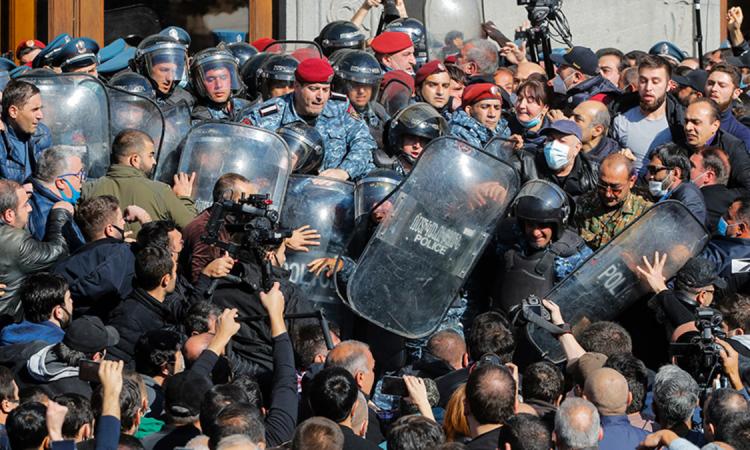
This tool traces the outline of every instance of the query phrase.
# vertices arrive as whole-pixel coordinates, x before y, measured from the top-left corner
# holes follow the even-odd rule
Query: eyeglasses
[[[666,170],[670,170],[670,168],[665,166],[658,166],[648,165],[647,168],[648,173],[652,175],[655,175],[661,171]]]
[[[604,192],[611,191],[612,194],[619,195],[624,190],[624,186],[620,185],[612,184],[605,183],[601,181],[597,182],[597,188],[602,191]]]
[[[63,178],[71,176],[74,177],[78,177],[81,182],[84,182],[86,179],[86,174],[84,170],[82,168],[82,170],[76,173],[66,173],[58,176],[58,178]]]

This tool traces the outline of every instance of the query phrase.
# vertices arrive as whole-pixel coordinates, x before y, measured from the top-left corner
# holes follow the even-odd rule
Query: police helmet
[[[519,220],[525,220],[537,223],[551,223],[555,225],[555,239],[559,236],[567,222],[571,209],[567,194],[557,185],[546,180],[536,179],[525,182],[514,200],[512,207],[515,217]]]
[[[246,89],[245,94],[246,98],[250,100],[255,100],[260,95],[259,78],[260,71],[262,66],[273,54],[265,52],[261,52],[247,60],[241,67],[240,74]]]
[[[253,56],[259,53],[257,49],[251,45],[245,42],[235,42],[226,44],[225,48],[234,55],[238,62],[238,67],[242,67],[244,63],[248,60]]]
[[[413,18],[400,18],[391,22],[385,27],[385,31],[402,32],[407,34],[411,38],[415,51],[415,57],[418,67],[426,63],[428,59],[426,39],[427,34],[426,29],[423,23],[417,19]]]
[[[412,164],[415,162],[401,152],[402,140],[405,135],[409,135],[416,136],[431,140],[446,134],[448,129],[448,125],[445,119],[430,105],[426,103],[420,102],[408,106],[403,109],[390,120],[387,126],[387,143],[384,148],[387,154],[392,157],[396,156],[408,158]]]
[[[99,45],[93,40],[89,38],[75,38],[66,43],[56,55],[53,62],[53,65],[60,68],[62,72],[72,72],[79,69],[98,64],[97,54],[99,50]]]
[[[320,166],[322,162],[324,153],[324,144],[323,139],[319,132],[313,127],[303,122],[293,122],[279,128],[276,132],[288,144],[293,165],[293,172],[298,173],[314,173]]]
[[[350,50],[339,59],[334,66],[335,75],[333,82],[333,89],[338,92],[345,94],[351,89],[353,83],[369,85],[373,87],[372,99],[376,98],[378,89],[383,75],[383,70],[375,57],[367,52],[359,50]]]
[[[355,188],[355,219],[363,215],[369,214],[373,207],[379,203],[389,195],[401,182],[403,178],[396,170],[380,168],[372,171],[364,177],[357,181]]]
[[[264,62],[260,69],[258,77],[258,85],[262,96],[264,100],[271,97],[271,89],[277,84],[292,85],[295,78],[295,73],[300,61],[289,55],[273,55]]]
[[[189,33],[184,29],[180,27],[174,26],[169,26],[158,33],[162,36],[167,36],[175,40],[181,44],[187,49],[191,43],[191,37]]]
[[[127,92],[143,96],[155,101],[156,94],[150,81],[146,77],[134,72],[121,72],[112,77],[113,78],[109,81],[109,85]]]
[[[213,100],[210,96],[206,85],[218,80],[222,80],[227,81],[230,92],[227,98],[220,101],[223,102],[228,101],[231,96],[237,95],[244,87],[240,79],[236,59],[230,52],[222,48],[207,48],[195,54],[192,59],[190,67],[192,85],[196,93],[201,97],[208,100]]]
[[[134,69],[139,73],[150,80],[156,90],[159,87],[157,81],[154,80],[152,73],[155,69],[168,71],[171,78],[171,83],[167,94],[171,93],[181,80],[182,81],[186,74],[187,58],[187,52],[186,48],[182,43],[168,35],[163,35],[159,34],[146,37],[137,47],[133,61]],[[157,67],[164,64],[164,67]]]
[[[315,40],[322,48],[324,56],[329,57],[334,52],[338,50],[347,48],[352,49],[365,49],[366,38],[358,26],[349,21],[339,20],[327,24],[321,31],[319,35]]]

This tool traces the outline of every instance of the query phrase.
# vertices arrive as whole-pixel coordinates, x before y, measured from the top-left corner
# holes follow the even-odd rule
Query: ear
[[[678,88],[678,86],[676,82],[671,79],[668,82],[668,86],[667,90],[671,92]]]
[[[732,95],[732,99],[736,99],[735,100],[742,94],[742,90],[738,88],[734,90]]]
[[[637,180],[637,176],[635,175],[633,175],[629,177],[628,183],[630,188],[633,188]]]
[[[313,363],[320,364],[324,363],[326,358],[324,355],[320,354],[316,354],[313,360]]]
[[[594,131],[593,133],[595,137],[596,137],[600,136],[604,134],[604,126],[600,124],[599,124],[595,126],[594,126],[592,130]]]
[[[54,182],[56,188],[61,191],[65,189],[66,187],[66,185],[63,179],[59,178],[56,178]]]
[[[468,367],[470,362],[469,359],[469,355],[468,353],[464,353],[462,356],[462,367],[464,368]]]
[[[10,224],[14,222],[16,217],[16,215],[15,210],[11,209],[6,209],[2,214],[2,218],[5,223]]]
[[[553,402],[555,406],[560,407],[558,406],[562,403],[564,396],[564,394],[560,394],[557,399]]]
[[[633,396],[632,392],[628,391],[627,402],[627,406],[629,406],[631,405],[633,400]]]
[[[79,430],[78,435],[82,441],[90,439],[93,435],[91,428],[91,424],[87,423],[85,423]]]
[[[602,440],[604,436],[603,430],[600,426],[598,434],[598,441],[600,441]]]
[[[468,105],[463,108],[465,113],[470,116],[471,116],[471,105]]]
[[[161,372],[160,374],[165,377],[167,377],[170,375],[169,371],[168,364],[163,364],[161,368]]]
[[[10,105],[8,108],[8,113],[9,117],[14,119],[18,117],[19,109],[16,105]]]
[[[735,336],[744,335],[744,329],[740,328],[736,328],[734,331],[735,335],[734,333]]]
[[[362,383],[363,385],[365,375],[364,372],[360,371],[358,371],[354,377],[356,382],[358,386],[362,386]]]
[[[171,273],[167,274],[166,274],[161,278],[160,282],[160,286],[164,288],[166,288],[169,284],[171,281]]]
[[[13,409],[11,402],[7,400],[4,400],[0,401],[0,411],[4,414],[9,414]]]
[[[512,450],[512,449],[509,443],[505,442],[507,443],[504,443],[504,450]]]
[[[53,309],[52,313],[52,317],[56,320],[61,320],[63,315],[62,311],[62,305],[56,305]]]

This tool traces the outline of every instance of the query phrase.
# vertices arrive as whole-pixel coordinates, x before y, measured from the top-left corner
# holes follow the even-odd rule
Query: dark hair
[[[719,64],[713,65],[709,73],[709,76],[716,72],[720,72],[728,74],[730,77],[735,89],[739,87],[741,83],[742,76],[740,71],[733,65],[726,63],[717,63]]]
[[[473,361],[478,361],[484,354],[491,353],[497,355],[506,363],[511,361],[515,347],[515,340],[504,316],[497,312],[489,311],[476,316],[469,331],[467,342],[469,349],[469,355]]]
[[[700,153],[704,170],[709,169],[713,171],[718,183],[725,185],[728,183],[729,175],[731,171],[731,168],[727,153],[723,149],[715,147],[711,147],[705,149]]]
[[[186,335],[190,336],[194,334],[201,334],[209,331],[209,316],[213,315],[217,318],[221,313],[221,309],[216,305],[208,301],[202,300],[190,306],[183,321]]]
[[[14,388],[14,375],[11,370],[4,366],[0,366],[0,402],[4,400],[11,401],[18,401],[17,394]]]
[[[450,76],[452,81],[465,85],[467,84],[468,79],[465,72],[461,68],[454,64],[445,65],[446,69]]]
[[[392,425],[387,437],[387,448],[390,450],[426,450],[431,449],[435,446],[445,442],[445,435],[443,429],[435,421],[419,415],[408,415],[400,418]]]
[[[740,204],[736,216],[742,220],[750,222],[750,196],[743,196],[735,199],[733,203],[738,201]]]
[[[153,330],[142,334],[136,343],[134,356],[136,371],[141,374],[153,377],[154,376],[160,374],[164,365],[175,361],[175,353],[180,350],[183,337],[178,333],[174,331],[163,329],[158,330]],[[153,340],[158,337],[160,346],[153,345]],[[170,344],[174,343],[174,347],[167,348],[165,341]]]
[[[104,228],[115,221],[120,207],[119,201],[116,197],[109,195],[105,195],[83,200],[76,206],[75,220],[86,240],[90,242],[95,240],[97,236],[102,233]]]
[[[504,444],[509,444],[511,449],[516,450],[549,450],[552,446],[550,430],[540,418],[530,414],[520,413],[509,418],[501,429],[498,448],[504,448]]]
[[[704,104],[708,106],[710,114],[709,115],[712,121],[721,121],[721,114],[720,109],[718,105],[715,101],[710,98],[706,97],[698,97],[691,101],[689,106],[696,104]]]
[[[750,297],[736,292],[735,294],[727,297],[718,302],[717,306],[723,317],[724,321],[730,330],[740,328],[746,333],[750,333]]]
[[[604,56],[615,56],[622,60],[622,59],[626,58],[625,57],[622,51],[616,48],[609,47],[605,48],[601,48],[595,52],[597,58],[600,58]]]
[[[142,249],[135,254],[135,273],[137,282],[140,287],[148,291],[157,288],[165,275],[171,274],[175,263],[170,252],[166,248],[150,246]]]
[[[249,437],[253,442],[258,443],[265,442],[265,426],[257,410],[250,405],[239,403],[234,404],[230,404],[220,411],[210,429],[209,436],[209,449],[214,450],[219,442],[224,438],[232,435],[239,434]]]
[[[750,417],[746,414],[738,414],[730,416],[722,428],[718,430],[715,436],[715,441],[720,441],[730,445],[736,450],[750,450]]]
[[[29,321],[35,323],[41,323],[49,319],[55,307],[64,305],[65,299],[65,295],[68,290],[68,285],[64,277],[59,275],[46,272],[32,274],[25,278],[19,289],[18,295],[22,303],[25,318]]]
[[[324,417],[312,417],[302,422],[296,429],[291,444],[291,450],[343,450],[344,446],[344,436],[338,424]]]
[[[134,436],[122,433],[121,432],[119,439],[118,446],[117,450],[144,450],[143,443],[139,439]]]
[[[578,338],[580,345],[588,352],[594,352],[601,353],[608,356],[618,353],[625,352],[632,353],[632,341],[628,332],[620,325],[614,322],[608,321],[599,321],[591,324],[583,330]]]
[[[119,399],[120,415],[120,431],[125,432],[133,428],[135,422],[143,401],[141,389],[137,381],[131,378],[124,377],[121,391]],[[96,417],[100,417],[102,413],[103,393],[101,384],[92,393],[91,401],[92,409]]]
[[[235,376],[231,383],[232,384],[237,386],[243,390],[245,395],[247,397],[249,405],[256,407],[259,411],[264,404],[262,392],[260,385],[255,378],[247,374],[242,374]]]
[[[546,361],[541,361],[529,365],[523,373],[521,384],[524,399],[531,399],[540,400],[549,403],[554,403],[564,392],[564,378],[562,373],[558,367]]]
[[[704,421],[704,427],[708,424],[713,424],[717,431],[723,429],[725,425],[731,418],[731,416],[738,414],[747,415],[750,409],[747,401],[743,395],[733,389],[724,388],[711,391],[704,407],[705,420]]]
[[[30,403],[34,402],[46,404],[49,399],[49,395],[42,386],[29,386],[19,390],[19,404]]]
[[[248,179],[242,175],[235,173],[227,173],[220,176],[213,187],[212,196],[214,202],[218,202],[224,200],[229,200],[237,183],[249,183]]]
[[[8,210],[17,211],[19,204],[18,195],[17,197],[16,191],[22,188],[20,184],[12,180],[6,179],[0,179],[0,214],[1,214]]]
[[[628,352],[621,352],[609,356],[606,361],[604,367],[611,368],[620,373],[627,381],[629,390],[632,394],[632,401],[628,407],[626,413],[630,414],[641,411],[645,405],[645,401],[648,388],[648,370],[643,362]]]
[[[518,85],[516,92],[517,96],[524,96],[532,99],[536,102],[542,105],[549,105],[550,93],[549,88],[546,83],[534,78],[528,78]]]
[[[312,365],[317,354],[327,354],[327,349],[325,339],[321,327],[316,323],[306,323],[296,328],[294,339],[294,349],[296,350],[299,369],[306,370]]]
[[[20,405],[10,412],[6,420],[6,428],[10,445],[13,450],[37,450],[42,444],[47,435],[46,420],[46,407],[40,403],[32,402]]]
[[[218,415],[227,405],[237,403],[249,404],[247,395],[242,388],[236,385],[227,384],[213,386],[205,395],[201,405],[200,414],[200,418],[201,428],[206,435],[210,434],[210,430],[214,423]]]
[[[177,229],[177,225],[172,220],[160,220],[156,221],[152,221],[144,224],[138,233],[137,240],[132,251],[138,252],[139,250],[148,246],[152,246],[161,247],[171,251],[170,246],[169,233]]]
[[[114,163],[119,162],[122,158],[142,152],[148,143],[154,144],[152,138],[144,132],[136,129],[124,129],[118,133],[113,142],[111,155]]]
[[[2,117],[6,122],[8,119],[8,112],[10,107],[14,106],[20,109],[24,107],[33,96],[40,94],[40,90],[33,84],[22,80],[11,80],[6,86],[2,92]]]
[[[62,436],[69,439],[74,439],[82,426],[88,424],[93,426],[94,416],[90,401],[86,398],[79,394],[69,393],[55,397],[54,401],[68,408],[64,418],[62,429]]]
[[[313,379],[309,387],[309,397],[310,405],[315,415],[328,418],[338,423],[342,422],[350,415],[358,397],[358,387],[353,377],[346,369],[339,367],[327,367],[318,373]]]
[[[631,59],[636,61],[636,65],[639,65],[641,61],[644,57],[648,56],[648,53],[645,52],[640,50],[634,50],[625,54],[624,57],[626,59]]]
[[[660,56],[654,55],[649,54],[642,57],[638,63],[638,67],[639,75],[642,69],[664,69],[667,73],[667,80],[672,78],[672,67],[670,63],[664,58]]]
[[[466,399],[473,417],[481,424],[501,424],[514,414],[516,384],[508,369],[504,367],[491,365],[483,365],[473,370],[468,379],[466,386]]]

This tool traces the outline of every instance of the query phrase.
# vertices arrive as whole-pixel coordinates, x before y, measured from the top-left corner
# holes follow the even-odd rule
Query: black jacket
[[[570,196],[575,200],[579,196],[595,189],[598,178],[598,164],[580,153],[576,156],[573,169],[567,177],[563,178],[558,177],[547,165],[543,152],[538,152],[535,158],[535,162],[538,173],[538,178],[549,181],[559,186]]]
[[[600,95],[606,98],[606,103],[609,103],[618,97],[622,93],[619,89],[607,79],[599,74],[574,86],[566,92],[565,112],[569,113],[581,103],[590,99],[595,96]]]
[[[730,165],[730,170],[729,179],[727,187],[734,191],[738,195],[746,195],[750,194],[750,157],[743,141],[728,133],[720,129],[711,141],[709,141],[709,145],[723,149],[728,157]]]
[[[668,199],[680,201],[699,221],[701,223],[705,225],[707,221],[706,205],[701,190],[694,184],[688,181],[684,181],[675,189],[669,195]]]
[[[604,158],[613,153],[618,153],[621,149],[620,144],[616,141],[604,135],[596,147],[595,147],[585,154],[590,160],[600,163]]]
[[[666,102],[666,117],[672,138],[673,142],[687,149],[687,145],[684,128],[685,118],[685,109],[675,97],[671,93],[667,93]],[[609,108],[613,118],[616,114],[622,114],[635,107],[639,106],[640,98],[638,92],[622,95],[617,99],[610,103]]]
[[[723,216],[727,211],[732,202],[738,197],[736,191],[730,190],[725,185],[717,184],[704,186],[700,188],[704,198],[707,214],[707,227],[712,234],[716,232],[719,218]]]
[[[339,425],[344,437],[344,444],[343,448],[346,450],[377,450],[381,447],[357,435],[348,427],[343,425]]]
[[[109,324],[117,330],[120,336],[119,343],[113,348],[108,349],[108,353],[128,363],[133,358],[136,344],[142,334],[149,331],[161,329],[176,323],[172,319],[170,310],[165,304],[157,300],[141,288],[135,288],[129,297],[120,303],[112,312]]]

